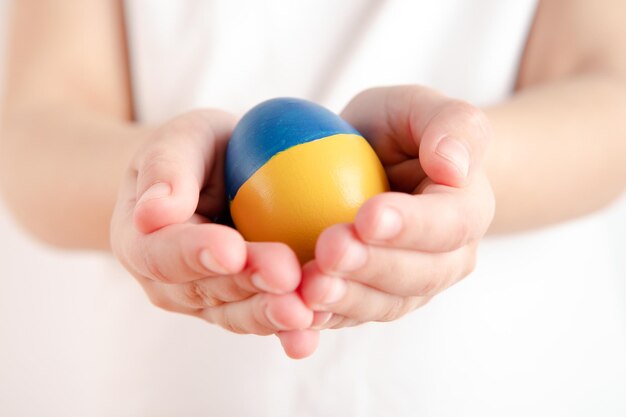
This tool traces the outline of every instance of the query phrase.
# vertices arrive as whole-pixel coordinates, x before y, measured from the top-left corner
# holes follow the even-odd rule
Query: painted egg
[[[388,182],[381,164],[370,144],[348,123],[327,109],[311,102],[292,98],[276,98],[259,104],[244,115],[234,130],[227,148],[225,167],[226,184],[232,218],[237,229],[248,241],[280,241],[289,245],[303,263],[313,258],[316,239],[325,228],[336,223],[352,222],[360,206],[369,198],[388,189]]]

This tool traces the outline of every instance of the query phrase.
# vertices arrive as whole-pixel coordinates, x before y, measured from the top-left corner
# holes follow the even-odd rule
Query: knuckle
[[[401,317],[406,314],[410,310],[410,306],[406,298],[402,297],[394,297],[387,305],[378,321],[387,322],[395,320]]]
[[[438,292],[441,286],[441,280],[436,278],[434,279],[430,279],[420,282],[414,290],[412,295],[418,297],[423,297],[432,295]],[[444,276],[446,273],[444,271]]]
[[[476,249],[473,249],[470,255],[465,258],[465,262],[463,263],[463,267],[461,271],[461,274],[460,279],[467,277],[469,275],[475,271],[477,264],[477,256]]]
[[[359,325],[363,323],[359,321],[358,320],[345,317],[342,317],[338,322],[333,324],[333,326],[328,328],[334,329],[338,329],[350,327],[354,327]]]
[[[189,304],[197,308],[215,307],[224,303],[216,297],[200,282],[196,281],[192,281],[184,286],[184,293],[185,297]]]
[[[172,119],[160,129],[158,136],[160,140],[167,141],[176,140],[177,142],[200,143],[204,146],[208,144],[213,145],[217,141],[216,130],[222,123],[227,124],[234,125],[237,119],[235,115],[221,110],[204,108],[191,111],[183,114]]]
[[[457,117],[462,117],[466,121],[471,123],[480,122],[480,118],[482,117],[482,111],[476,107],[465,101],[461,100],[451,100],[448,105],[448,111],[455,113]]]
[[[214,297],[218,299],[222,303],[231,302],[235,302],[243,300],[248,298],[254,293],[245,289],[240,285],[238,285],[234,280],[230,280],[221,285],[217,286],[212,289]],[[217,278],[210,278],[211,280],[215,280]]]
[[[171,120],[168,125],[168,131],[177,136],[197,136],[199,137],[206,136],[207,132],[211,132],[211,115],[215,114],[223,117],[227,117],[228,113],[216,110],[198,109],[181,115]]]
[[[460,216],[460,225],[461,230],[464,234],[462,244],[465,245],[480,238],[487,230],[491,222],[491,216],[489,212],[490,209],[485,210],[484,208],[475,202],[473,202],[463,207]]]
[[[475,271],[477,262],[476,261],[476,257],[472,256],[465,265],[465,269],[464,269],[462,278],[463,278],[469,275]]]
[[[153,280],[169,284],[174,282],[173,280],[165,274],[159,262],[155,260],[153,256],[150,251],[143,250],[143,254],[144,260],[144,264],[149,275],[149,277]]]
[[[133,264],[129,259],[129,254],[124,250],[123,245],[118,242],[118,239],[112,238],[111,237],[110,242],[111,250],[112,254],[119,263],[128,271],[132,274],[137,273],[137,268],[135,268]]]
[[[356,95],[355,95],[350,104],[356,103],[364,100],[368,100],[371,96],[375,96],[382,91],[383,91],[383,87],[371,87],[361,91]]]
[[[450,225],[447,229],[446,243],[444,245],[443,250],[452,250],[457,249],[465,245],[471,237],[474,229],[472,225],[472,213],[466,209],[462,209],[453,204],[449,204],[442,207],[438,214],[444,225]]]
[[[326,329],[335,329],[338,324],[342,323],[345,319],[345,317],[337,314],[333,314],[333,315],[329,321],[324,327]]]
[[[417,108],[422,107],[418,104],[423,98],[426,95],[438,94],[433,89],[420,85],[411,84],[411,85],[393,87],[387,90],[387,91],[391,93],[395,93],[399,95],[399,99],[409,103],[412,108]]]
[[[472,233],[473,228],[471,226],[470,222],[464,219],[462,219],[458,224],[456,230],[454,234],[453,245],[454,248],[459,248],[465,244],[470,238]]]
[[[246,333],[240,325],[237,322],[233,320],[230,313],[228,309],[220,309],[221,313],[215,322],[221,327],[226,330],[233,333],[238,334],[244,334]]]
[[[159,173],[162,166],[164,165],[168,165],[174,162],[166,147],[160,144],[155,144],[144,150],[139,165],[139,172],[144,176],[151,176]]]
[[[489,121],[485,113],[477,107],[467,102],[460,100],[453,100],[449,107],[450,111],[454,112],[457,117],[463,118],[464,122],[470,126],[474,127],[480,131],[487,138],[489,137],[490,127]]]

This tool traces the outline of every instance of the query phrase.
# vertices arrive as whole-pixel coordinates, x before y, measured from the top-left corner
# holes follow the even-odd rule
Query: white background
[[[583,407],[560,414],[559,409],[544,410],[546,415],[626,415],[626,353],[619,348],[625,346],[626,324],[626,198],[612,207],[592,216],[547,230],[508,238],[492,239],[484,245],[483,253],[487,259],[498,259],[498,263],[480,264],[475,276],[481,284],[463,284],[459,290],[453,289],[447,299],[461,303],[470,295],[476,299],[475,314],[466,320],[483,318],[489,327],[481,333],[467,334],[467,341],[496,333],[507,338],[492,341],[493,351],[486,354],[482,345],[466,345],[460,362],[489,355],[512,375],[528,373],[546,376],[535,381],[545,396],[560,397],[563,403],[576,403],[579,397],[586,396]],[[96,400],[89,388],[88,370],[92,356],[86,350],[107,349],[97,344],[99,328],[92,322],[90,309],[110,267],[105,254],[67,253],[44,247],[23,234],[0,202],[0,416],[48,415],[53,416],[86,415]],[[494,383],[491,395],[508,401],[514,416],[517,399],[524,398],[527,387],[508,380]],[[530,353],[528,358],[508,356],[514,345],[521,346]],[[507,315],[509,329],[499,321],[489,322],[488,315]],[[540,357],[543,351],[551,359],[538,365],[529,359]],[[0,0],[0,15],[4,17],[6,0]],[[533,316],[525,312],[533,309],[543,312]],[[468,386],[468,396],[479,395]],[[482,309],[481,298],[491,307]],[[571,351],[562,348],[568,344],[573,347]],[[437,304],[429,312],[437,311]]]

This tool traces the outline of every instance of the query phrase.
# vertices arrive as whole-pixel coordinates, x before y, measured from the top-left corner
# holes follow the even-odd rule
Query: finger
[[[402,296],[426,296],[435,294],[456,282],[470,273],[475,265],[475,244],[469,245],[451,252],[431,253],[381,247],[368,245],[359,240],[350,224],[334,225],[322,233],[318,240],[316,250],[316,261],[319,268],[327,274],[350,279],[387,293]]]
[[[358,325],[363,324],[363,322],[337,314],[329,313],[331,312],[325,312],[330,314],[330,318],[328,322],[324,323],[324,325],[320,326],[315,330],[340,329],[346,327],[353,327]]]
[[[485,177],[481,175],[470,186],[460,189],[439,185],[428,185],[420,195],[414,195],[392,192],[380,194],[366,201],[357,213],[354,224],[358,236],[364,241],[373,245],[423,251],[438,252],[455,250],[484,235],[493,217],[495,204],[491,189]]]
[[[134,223],[138,230],[144,233],[148,233],[167,225],[185,222],[193,215],[197,208],[200,191],[213,163],[217,143],[227,141],[234,124],[232,116],[216,111],[203,110],[186,114],[175,119],[167,124],[157,133],[156,137],[137,158],[134,164],[136,168],[136,207],[134,213]]]
[[[319,343],[319,331],[313,330],[295,330],[291,331],[281,331],[277,333],[277,335],[286,354],[293,359],[301,359],[312,355],[316,349]]]
[[[346,317],[340,316],[336,316],[338,317],[342,317],[342,319],[337,321],[338,322],[334,323],[332,327],[328,327],[331,329],[340,329],[348,327],[354,327],[363,324],[364,322],[362,321]]]
[[[195,308],[185,307],[172,297],[170,292],[165,290],[164,285],[158,282],[139,275],[135,275],[136,279],[142,287],[149,299],[152,305],[166,311],[186,314],[194,316],[197,312],[199,310]]]
[[[237,282],[241,287],[250,291],[259,291],[277,294],[282,294],[294,291],[299,286],[301,275],[301,269],[298,259],[293,250],[283,243],[271,242],[247,242],[248,259],[245,270],[246,274],[240,274],[235,278]]]
[[[333,314],[329,312],[321,311],[314,311],[314,315],[311,327],[311,329],[318,330],[325,328],[326,324],[331,321],[332,317],[333,319]]]
[[[275,333],[279,331],[302,330],[310,327],[313,317],[313,312],[306,307],[298,295],[294,293],[280,295],[264,294],[255,295],[245,300],[232,303],[226,303],[216,307],[207,308],[199,311],[197,315],[212,323],[217,324],[229,331],[241,334],[251,334],[266,335]]]
[[[273,243],[247,243],[249,256],[248,265],[243,271],[232,275],[213,276],[176,285],[164,284],[161,290],[169,293],[169,297],[185,308],[202,308],[219,306],[225,303],[243,300],[261,291],[279,294],[283,294],[294,291],[300,283],[300,267],[292,251],[283,244]],[[258,287],[272,285],[272,291],[267,291]],[[265,284],[266,280],[270,284]]]
[[[446,185],[459,187],[467,185],[475,175],[476,170],[480,168],[490,135],[487,118],[481,110],[465,102],[450,99],[428,123],[421,134],[421,144],[419,152],[419,157],[422,166],[428,177],[437,183]]]
[[[350,322],[354,321],[353,319],[349,319],[343,316],[338,314],[334,314],[330,313],[331,315],[331,319],[326,323],[322,326],[320,330],[333,329],[338,329],[344,327],[343,324],[350,320]]]
[[[161,284],[160,291],[167,292],[170,299],[175,303],[186,309],[200,309],[219,306],[225,303],[230,303],[245,300],[258,292],[256,291],[250,291],[243,288],[238,284],[232,275],[218,276],[201,279],[181,284],[174,285],[168,284]]]
[[[480,166],[490,133],[487,119],[479,109],[465,102],[448,98],[434,90],[419,86],[395,86],[369,89],[356,96],[347,106],[340,115],[368,138],[385,166],[397,164],[410,156],[419,158],[425,173],[437,183],[453,186],[462,186],[468,183],[475,170]]]
[[[394,295],[381,291],[354,281],[328,275],[324,273],[317,267],[305,268],[302,286],[302,295],[305,302],[310,308],[320,311],[326,311],[358,322],[381,321],[390,321],[398,319],[407,313],[425,304],[430,299],[426,297],[406,297]],[[335,322],[328,324],[336,328],[339,323]]]
[[[235,230],[225,226],[213,224],[182,224],[168,226],[147,235],[137,235],[132,239],[125,239],[127,247],[122,249],[122,253],[126,253],[125,258],[131,269],[150,279],[170,284],[187,282],[211,276],[236,274],[242,271],[246,263],[247,253],[246,245],[240,234]]]

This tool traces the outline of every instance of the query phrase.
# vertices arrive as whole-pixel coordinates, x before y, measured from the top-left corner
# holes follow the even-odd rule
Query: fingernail
[[[347,286],[346,282],[342,279],[338,278],[329,278],[328,288],[326,293],[322,299],[321,304],[326,305],[332,304],[337,302],[341,300],[345,295],[347,290]]]
[[[350,241],[342,257],[336,266],[336,270],[342,272],[350,272],[356,270],[366,264],[367,258],[367,252],[366,248],[362,245],[354,241]]]
[[[373,239],[380,240],[385,240],[390,239],[398,235],[403,227],[403,223],[401,215],[396,209],[389,207],[384,207],[378,217],[374,230]]]
[[[464,177],[468,176],[470,164],[470,155],[469,150],[463,142],[455,138],[450,137],[446,137],[442,138],[437,146],[436,151],[438,155],[451,162]]]
[[[252,274],[251,279],[253,285],[262,291],[270,293],[276,293],[278,292],[274,289],[270,288],[259,273],[257,272],[256,272]]]
[[[315,329],[319,330],[320,329],[329,322],[332,316],[332,312],[319,311],[314,312],[314,317],[312,325],[311,324],[311,329]]]
[[[160,182],[154,184],[143,193],[137,203],[138,205],[147,201],[160,198],[164,198],[170,196],[172,191],[171,186],[166,183]]]
[[[220,274],[229,274],[230,272],[216,260],[209,249],[204,249],[200,252],[199,259],[201,263],[207,270]]]
[[[266,317],[269,322],[278,330],[287,330],[287,328],[283,325],[278,322],[269,308],[266,308],[265,311]]]

